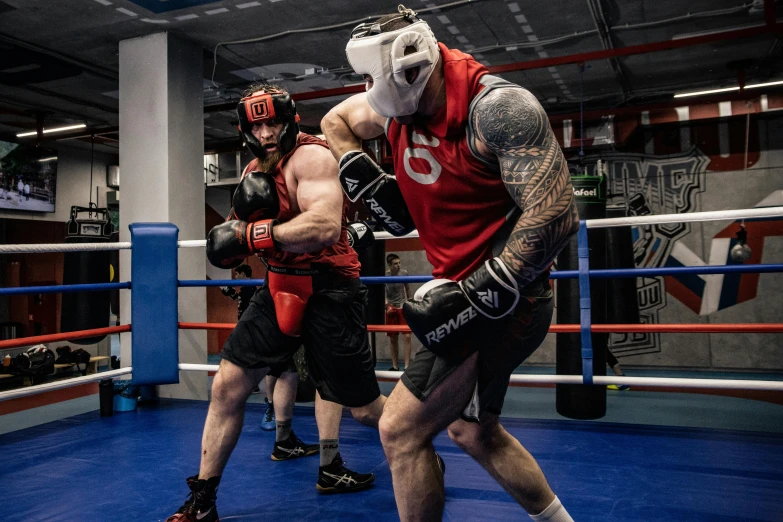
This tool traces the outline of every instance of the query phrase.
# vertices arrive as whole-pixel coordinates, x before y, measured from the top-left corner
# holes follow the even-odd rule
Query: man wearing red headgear
[[[258,254],[268,267],[266,283],[254,296],[223,348],[221,366],[212,384],[211,401],[204,429],[199,473],[187,480],[191,493],[188,499],[167,521],[213,522],[218,520],[215,502],[219,480],[242,429],[245,401],[270,367],[276,374],[285,371],[294,352],[304,344],[309,372],[317,386],[316,415],[319,430],[321,460],[317,488],[325,492],[351,491],[368,487],[374,480],[374,473],[362,474],[346,469],[338,451],[338,437],[342,406],[348,407],[358,421],[376,428],[386,397],[379,393],[364,317],[367,290],[359,281],[359,264],[356,250],[372,242],[372,234],[363,223],[348,223],[345,216],[347,205],[337,178],[337,164],[323,140],[300,132],[294,102],[285,90],[264,84],[251,89],[238,105],[239,131],[255,158],[246,168],[233,197],[233,207],[227,221],[211,229],[207,241],[207,257],[215,267],[234,268],[250,255]],[[277,434],[273,461],[313,454],[318,450],[302,443],[291,431],[291,418],[281,418],[282,410],[277,408]]]

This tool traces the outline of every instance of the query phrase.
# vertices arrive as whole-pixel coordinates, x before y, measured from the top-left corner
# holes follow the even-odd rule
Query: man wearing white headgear
[[[432,446],[433,437],[447,427],[449,436],[487,470],[536,521],[567,522],[572,520],[549,486],[536,461],[498,422],[511,373],[540,345],[547,333],[553,308],[547,269],[579,226],[566,162],[541,106],[527,90],[493,76],[470,56],[437,43],[428,25],[401,5],[397,12],[356,28],[345,51],[353,68],[367,80],[367,91],[342,102],[325,116],[321,124],[333,154],[340,163],[340,182],[351,201],[362,199],[381,226],[394,235],[403,235],[416,227],[436,279],[422,287],[403,308],[404,318],[426,349],[419,352],[388,399],[379,426],[384,449],[390,465],[398,510],[402,521],[441,519],[444,507],[444,487]],[[361,150],[361,141],[385,134],[391,145],[395,176],[387,174]]]

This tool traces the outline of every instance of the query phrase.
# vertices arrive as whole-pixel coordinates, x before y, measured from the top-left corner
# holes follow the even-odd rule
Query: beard
[[[272,173],[277,163],[282,159],[283,155],[278,144],[278,148],[275,152],[269,153],[262,159],[258,159],[258,169],[262,172],[267,172]]]

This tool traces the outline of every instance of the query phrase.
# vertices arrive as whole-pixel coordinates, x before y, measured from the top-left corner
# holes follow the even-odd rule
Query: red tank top
[[[391,144],[396,178],[418,231],[428,259],[433,266],[433,276],[461,280],[478,268],[485,260],[492,257],[492,238],[505,222],[505,217],[514,204],[501,178],[497,167],[477,158],[471,151],[467,139],[470,103],[485,87],[479,82],[487,70],[470,56],[459,51],[450,49],[439,43],[444,69],[447,98],[446,105],[432,118],[403,125],[392,119],[387,126],[387,136]]]
[[[348,244],[346,210],[349,203],[348,199],[344,196],[342,214],[342,229],[340,238],[338,242],[315,252],[305,253],[277,252],[264,253],[267,258],[281,264],[290,265],[299,265],[309,263],[325,264],[330,266],[333,271],[347,278],[358,278],[361,266],[358,260],[358,255]],[[274,177],[280,204],[280,212],[277,219],[282,223],[290,220],[297,215],[291,208],[290,201],[283,171],[284,166],[299,147],[305,145],[318,145],[328,148],[326,141],[310,135],[299,132],[295,146],[275,165]],[[258,168],[258,159],[253,159],[244,170],[242,176]]]

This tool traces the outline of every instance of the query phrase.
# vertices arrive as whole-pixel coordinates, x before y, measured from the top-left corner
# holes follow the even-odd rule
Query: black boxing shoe
[[[374,473],[359,473],[346,468],[342,459],[338,452],[330,465],[319,467],[319,474],[316,489],[323,494],[344,493],[359,491],[367,488],[371,486],[375,479]]]
[[[320,448],[319,444],[306,444],[301,440],[291,431],[288,439],[280,442],[275,442],[274,449],[270,459],[277,461],[290,460],[292,459],[314,455],[320,453]]]
[[[187,478],[187,484],[191,491],[185,503],[177,510],[175,514],[167,518],[165,522],[219,522],[219,516],[216,507],[216,499],[217,487],[221,477],[214,477],[207,480],[202,479],[198,479],[198,475]]]

